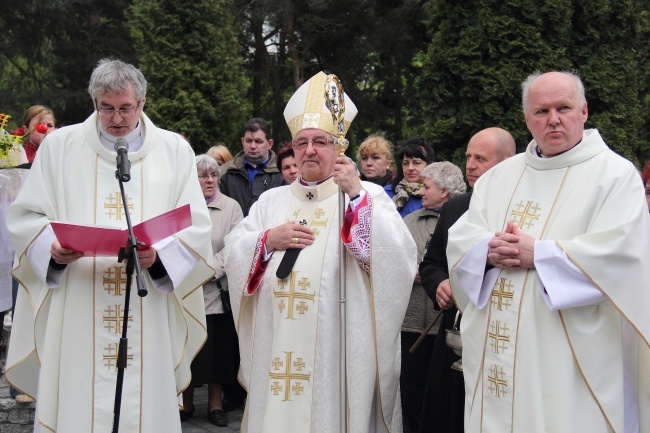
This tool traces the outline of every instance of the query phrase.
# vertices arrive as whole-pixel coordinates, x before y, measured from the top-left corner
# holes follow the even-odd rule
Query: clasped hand
[[[535,239],[531,236],[521,232],[513,222],[508,222],[505,231],[496,233],[494,237],[488,242],[488,262],[495,267],[502,268],[516,268],[520,267],[527,268],[534,268],[534,245]]]

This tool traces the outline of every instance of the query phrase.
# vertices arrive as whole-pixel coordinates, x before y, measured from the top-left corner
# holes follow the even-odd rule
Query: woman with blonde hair
[[[224,165],[227,161],[233,160],[233,156],[227,147],[223,144],[219,144],[211,147],[206,153],[209,157],[210,156],[216,160],[220,166]]]
[[[369,181],[385,187],[390,185],[395,174],[392,168],[394,160],[392,152],[392,143],[380,135],[371,135],[362,142],[358,150],[357,157],[358,165],[361,172],[361,179]]]

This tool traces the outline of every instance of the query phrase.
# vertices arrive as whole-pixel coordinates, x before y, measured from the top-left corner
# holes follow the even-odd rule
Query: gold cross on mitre
[[[319,129],[339,138],[344,137],[357,113],[357,108],[345,92],[337,76],[332,74],[327,74],[321,71],[312,77],[298,88],[288,102],[283,114],[293,138],[302,129]]]

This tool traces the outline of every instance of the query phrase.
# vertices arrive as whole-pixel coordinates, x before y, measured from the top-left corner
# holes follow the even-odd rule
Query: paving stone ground
[[[208,401],[207,392],[207,386],[203,386],[195,389],[194,397],[195,413],[189,420],[182,422],[182,433],[203,433],[207,432],[214,433],[222,433],[239,432],[243,413],[243,407],[227,413],[229,420],[229,425],[226,427],[218,427],[210,423],[207,416],[207,405]]]
[[[18,403],[10,395],[9,387],[3,375],[0,378],[0,433],[32,433],[34,420],[35,404],[33,403],[24,404]],[[207,386],[203,386],[195,389],[194,397],[195,411],[193,417],[186,421],[182,422],[182,433],[228,433],[239,432],[243,413],[243,407],[228,413],[229,423],[228,427],[217,427],[210,423],[207,416]],[[6,330],[5,337],[8,337]],[[0,360],[2,365],[4,360]]]
[[[17,403],[9,394],[9,387],[3,376],[0,379],[0,433],[30,433],[33,431],[34,413],[35,407],[34,403],[24,404]],[[193,417],[186,421],[182,422],[182,433],[228,433],[239,432],[243,413],[243,407],[228,413],[229,423],[228,427],[217,427],[210,423],[207,416],[207,386],[203,386],[195,390],[194,402],[196,410]]]

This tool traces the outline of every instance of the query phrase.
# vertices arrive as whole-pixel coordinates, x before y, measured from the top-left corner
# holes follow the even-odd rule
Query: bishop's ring
[[[298,239],[297,237],[293,237],[292,236],[291,241],[293,244],[297,244],[298,243]]]

